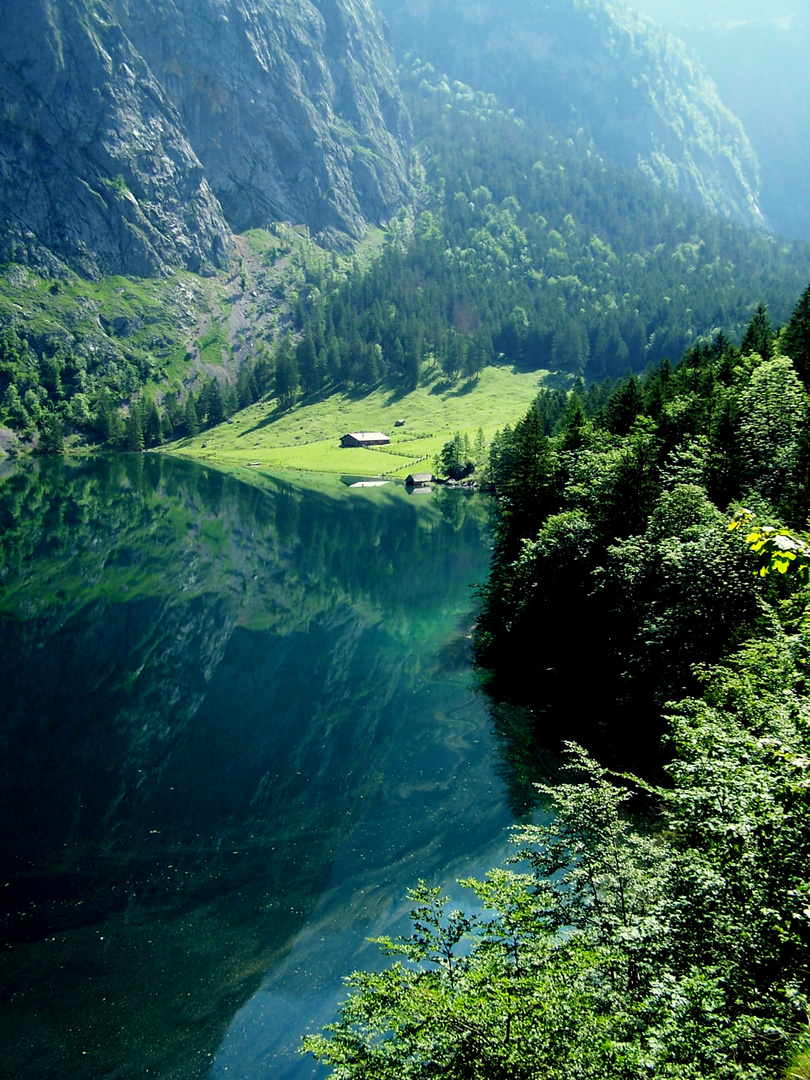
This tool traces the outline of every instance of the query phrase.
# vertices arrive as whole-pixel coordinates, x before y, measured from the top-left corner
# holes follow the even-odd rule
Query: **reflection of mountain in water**
[[[266,478],[263,489],[176,460],[132,457],[18,471],[0,486],[0,678],[3,688],[0,848],[6,883],[2,927],[6,946],[0,1015],[0,1055],[18,1075],[94,1077],[143,1075],[194,1077],[205,1072],[224,1028],[304,923],[335,876],[335,852],[346,860],[358,822],[375,820],[381,863],[368,871],[370,884],[386,880],[386,863],[407,866],[408,881],[442,867],[444,841],[463,848],[484,819],[494,836],[497,797],[485,797],[487,753],[466,754],[463,744],[472,720],[458,711],[469,691],[456,674],[435,673],[437,659],[472,606],[468,585],[485,574],[486,552],[477,518],[484,504],[460,497],[461,507],[442,507],[440,499],[410,501],[394,488],[367,493],[313,490]],[[428,845],[425,868],[412,862],[414,840]],[[385,835],[386,812],[399,834]]]

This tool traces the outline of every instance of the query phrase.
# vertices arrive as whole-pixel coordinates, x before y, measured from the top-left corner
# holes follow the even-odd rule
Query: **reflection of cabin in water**
[[[420,473],[411,474],[405,479],[406,487],[428,487],[434,482],[435,478],[433,474],[428,472],[422,472]]]
[[[341,447],[369,447],[390,444],[390,437],[380,432],[355,432],[344,435],[341,440]]]

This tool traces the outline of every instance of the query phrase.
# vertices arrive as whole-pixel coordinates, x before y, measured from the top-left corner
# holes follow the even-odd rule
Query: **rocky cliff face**
[[[182,264],[199,271],[222,260],[229,231],[199,162],[181,129],[178,117],[145,64],[104,7],[37,0],[7,0],[0,51],[0,257],[53,268],[63,261],[86,274],[117,272],[139,275],[155,274],[164,264]]]
[[[400,205],[406,186],[403,149],[409,137],[408,119],[397,90],[392,59],[379,18],[366,0],[320,0],[298,4],[258,0],[110,0],[6,0],[0,52],[0,256],[55,270],[65,263],[82,273],[148,275],[176,265],[200,272],[223,262],[232,232],[282,219],[306,224],[326,238],[361,237],[368,221],[381,221]]]
[[[405,182],[404,148],[410,137],[409,121],[397,88],[395,68],[380,17],[367,0],[173,0],[111,0],[121,22],[180,112],[185,128],[232,227],[239,232],[277,219],[307,222],[316,232],[362,237],[367,220],[383,221],[401,205]]]

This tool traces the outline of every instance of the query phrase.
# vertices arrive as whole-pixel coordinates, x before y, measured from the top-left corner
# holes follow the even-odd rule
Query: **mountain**
[[[648,20],[605,0],[513,0],[507,5],[491,0],[468,4],[458,0],[378,0],[390,23],[397,52],[412,54],[477,90],[496,94],[502,106],[514,108],[522,117],[537,114],[572,134],[580,130],[590,135],[598,152],[619,165],[639,169],[662,188],[690,196],[711,211],[755,225],[764,223],[758,207],[758,162],[742,126],[721,101],[715,85],[681,43]]]
[[[364,234],[366,222],[386,220],[402,203],[406,186],[403,152],[410,140],[409,120],[397,87],[396,72],[382,20],[369,0],[193,0],[112,0],[112,8],[176,107],[231,227],[238,233],[282,219],[309,225],[313,231],[333,237],[342,232],[357,240]]]
[[[445,390],[494,363],[591,379],[637,371],[722,330],[738,338],[762,302],[776,321],[788,317],[810,276],[810,248],[766,235],[756,208],[756,160],[743,133],[685,47],[646,20],[604,0],[512,1],[506,16],[489,0],[462,8],[455,0],[382,0],[392,30],[368,0],[141,0],[12,0],[0,54],[0,364],[0,452],[54,451],[88,441],[137,450],[205,430],[259,399],[284,410],[303,396],[392,385],[405,391],[443,379]],[[394,75],[393,47],[418,50]]]
[[[230,241],[226,222],[176,114],[144,62],[103,5],[53,3],[48,0],[11,0],[4,10],[4,32],[0,40],[0,222],[0,259],[27,263],[53,273],[64,263],[87,275],[115,272],[147,276],[172,263],[200,271],[220,264]]]
[[[338,286],[337,294],[323,288],[302,311],[296,369],[304,393],[320,392],[327,380],[370,387],[383,374],[409,389],[441,372],[449,379],[474,379],[483,366],[497,362],[593,379],[618,378],[666,358],[676,361],[690,345],[721,330],[738,339],[763,299],[777,321],[788,317],[810,274],[807,245],[779,240],[708,212],[685,197],[662,191],[642,175],[609,163],[582,141],[562,136],[535,116],[526,121],[497,109],[497,99],[436,74],[431,65],[416,62],[400,74],[424,166],[430,209],[416,220],[397,220],[403,234],[412,233],[407,243],[398,242],[394,229],[382,257]]]
[[[367,0],[269,4],[239,0],[98,3],[93,0],[11,0],[5,11],[5,31],[0,47],[0,259],[31,264],[52,273],[67,266],[83,274],[153,275],[173,265],[204,273],[222,264],[235,232],[283,219],[305,224],[332,243],[362,237],[368,221],[382,222],[402,204],[406,191],[404,155],[409,139],[409,123],[398,92],[392,57],[378,16]]]
[[[769,228],[795,237],[810,238],[810,78],[806,59],[810,43],[810,11],[797,0],[774,0],[765,7],[756,0],[730,0],[712,4],[710,12],[704,3],[672,5],[665,0],[633,0],[633,4],[681,37],[701,61],[717,85],[725,103],[739,116],[761,162],[761,207]]]

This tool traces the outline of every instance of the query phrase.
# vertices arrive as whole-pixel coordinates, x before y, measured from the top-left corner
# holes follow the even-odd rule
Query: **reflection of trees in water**
[[[641,714],[625,710],[638,726],[635,741],[623,742],[611,725],[619,706],[608,697],[612,686],[595,663],[590,670],[562,671],[544,668],[540,659],[527,657],[528,668],[516,694],[514,685],[505,686],[506,680],[488,675],[486,683],[492,726],[496,739],[499,773],[507,787],[510,808],[518,818],[541,803],[534,784],[559,780],[559,761],[565,742],[574,742],[586,747],[602,761],[615,769],[657,778],[662,765],[660,734],[655,718]]]
[[[29,566],[30,560],[47,555],[68,560],[57,572],[76,576],[69,584],[75,597],[82,579],[90,592],[100,549],[114,562],[113,549],[126,545],[129,561],[154,574],[154,594],[165,591],[164,573],[175,580],[192,552],[195,557],[192,591],[220,587],[229,573],[245,580],[245,603],[264,600],[282,568],[288,586],[297,579],[300,584],[295,611],[311,613],[322,602],[333,603],[335,588],[353,598],[362,596],[385,612],[423,596],[427,602],[453,586],[443,559],[452,546],[455,574],[467,573],[472,561],[480,559],[481,534],[488,512],[486,499],[471,499],[459,493],[443,492],[417,503],[394,497],[381,504],[364,498],[338,498],[283,481],[268,480],[262,488],[250,486],[220,472],[155,455],[120,455],[77,465],[70,462],[43,462],[17,471],[0,486],[0,583],[8,589],[23,574],[56,572],[57,567]],[[328,578],[330,598],[317,595]]]
[[[452,522],[430,498],[416,506],[403,494],[380,502],[330,496],[279,481],[253,488],[219,472],[156,456],[125,455],[86,462],[45,462],[18,470],[0,485],[0,617],[4,625],[0,677],[7,703],[1,731],[7,760],[17,763],[0,777],[3,864],[10,884],[2,932],[14,948],[7,975],[19,992],[0,1014],[0,1055],[22,1074],[45,1074],[47,1061],[68,1053],[75,1077],[113,1075],[126,1059],[133,1073],[148,1067],[181,1077],[201,1076],[228,1020],[305,922],[329,880],[334,852],[385,781],[384,754],[409,714],[391,700],[421,674],[412,630],[445,605],[460,611],[467,602],[466,582],[485,573],[478,509],[462,496]],[[84,1072],[79,1051],[88,1040],[96,1049]],[[181,1000],[175,1023],[166,1022]]]
[[[490,706],[491,719],[497,742],[498,770],[507,787],[510,809],[519,820],[540,803],[540,796],[535,785],[555,777],[558,770],[559,752],[544,725],[544,716],[526,707],[492,700]]]

